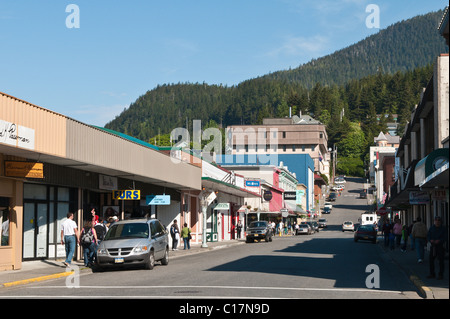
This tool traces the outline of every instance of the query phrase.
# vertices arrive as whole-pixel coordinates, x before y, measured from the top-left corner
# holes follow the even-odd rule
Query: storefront
[[[170,220],[173,216],[166,216],[165,211],[180,213],[180,191],[201,191],[201,169],[188,163],[173,163],[169,157],[148,144],[119,133],[87,125],[0,92],[0,218],[3,225],[2,235],[7,233],[0,248],[0,270],[20,269],[24,260],[55,258],[65,257],[64,246],[60,244],[60,226],[69,212],[73,212],[75,221],[79,228],[83,227],[83,222],[92,218],[91,211],[94,207],[99,216],[117,215],[120,219],[127,218],[149,216],[160,219],[164,223]],[[146,204],[145,197],[154,194],[166,194],[170,196],[170,202],[164,208]],[[139,191],[140,197],[115,198],[114,191]],[[79,258],[81,254],[79,249],[75,258]]]

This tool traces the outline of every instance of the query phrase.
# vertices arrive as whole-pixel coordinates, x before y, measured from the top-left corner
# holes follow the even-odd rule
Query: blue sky
[[[0,91],[89,124],[103,126],[143,94],[161,84],[184,82],[231,85],[272,72],[295,67],[353,44],[378,31],[379,29],[366,27],[366,18],[372,13],[365,10],[369,4],[376,4],[380,10],[380,30],[404,19],[445,8],[445,2],[440,0],[222,0],[68,0],[0,0]],[[66,18],[72,13],[65,10],[70,3],[79,7],[80,28],[66,28]]]

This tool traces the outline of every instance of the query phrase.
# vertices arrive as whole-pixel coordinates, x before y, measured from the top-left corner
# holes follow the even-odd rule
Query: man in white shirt
[[[77,225],[73,220],[73,213],[69,212],[67,215],[67,219],[61,224],[61,244],[65,244],[66,260],[63,262],[66,267],[70,265],[75,251],[76,243],[79,243],[79,234],[78,230]]]

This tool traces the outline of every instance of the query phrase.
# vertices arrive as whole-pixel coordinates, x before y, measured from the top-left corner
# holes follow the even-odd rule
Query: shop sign
[[[99,174],[99,189],[110,190],[114,190],[118,188],[118,181],[117,177],[115,177]]]
[[[418,205],[425,204],[429,203],[430,199],[428,192],[422,191],[411,191],[409,194],[409,201],[411,205]]]
[[[260,181],[252,180],[246,180],[245,182],[245,186],[250,187],[260,187]]]
[[[116,190],[112,191],[112,198],[118,200],[140,200],[140,190]]]
[[[230,208],[230,204],[228,203],[219,203],[215,206],[214,210],[229,210]]]
[[[283,195],[285,201],[286,200],[296,200],[297,196],[297,195],[296,191],[285,191]]]
[[[34,151],[35,145],[35,133],[34,129],[29,128],[2,120],[0,120],[0,142],[11,146],[29,149]]]
[[[43,167],[43,163],[29,162],[7,161],[5,161],[5,176],[11,177],[34,178],[44,178]]]
[[[170,195],[147,195],[146,198],[146,204],[149,205],[170,205],[170,201],[171,199]]]
[[[263,195],[263,199],[266,201],[268,201],[272,200],[273,196],[272,192],[270,191],[264,191]]]

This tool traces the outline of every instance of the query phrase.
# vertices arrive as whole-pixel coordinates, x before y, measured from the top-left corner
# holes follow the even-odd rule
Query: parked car
[[[309,224],[313,232],[319,232],[319,226],[317,222],[315,221],[309,221],[305,223]]]
[[[251,222],[247,229],[246,243],[250,243],[255,241],[256,239],[259,243],[263,238],[266,242],[272,241],[273,234],[272,229],[268,222],[266,221],[254,221],[252,222]]]
[[[327,199],[329,201],[336,201],[337,195],[337,193],[333,192],[331,193],[330,193]]]
[[[330,214],[331,213],[331,209],[328,207],[324,207],[322,213],[323,214]]]
[[[318,220],[318,224],[320,228],[327,228],[327,220],[323,218],[322,218]]]
[[[147,269],[153,269],[156,261],[161,261],[162,265],[167,265],[169,261],[169,245],[168,232],[164,226],[156,219],[131,219],[116,222],[112,225],[101,242],[97,250],[96,266],[96,270],[100,270],[105,267],[111,266],[142,265]]]
[[[325,202],[324,208],[327,207],[331,210],[330,211],[332,210],[332,204],[329,202]]]
[[[360,197],[358,198],[362,199],[366,199],[367,197],[367,193],[365,191],[361,191],[363,192],[360,192]]]
[[[341,191],[345,188],[344,185],[345,184],[335,184],[337,185],[333,185],[331,188],[331,190],[336,191]]]
[[[377,240],[377,232],[374,226],[372,225],[366,224],[368,225],[361,225],[359,226],[354,234],[354,241],[356,242],[361,239],[364,240],[369,240],[373,242],[375,244]]]
[[[308,235],[312,233],[312,231],[311,227],[307,224],[299,224],[297,229],[296,230],[296,235],[303,234],[308,234]]]
[[[342,225],[342,230],[343,232],[348,230],[350,231],[354,231],[354,225],[352,221],[344,221]]]

